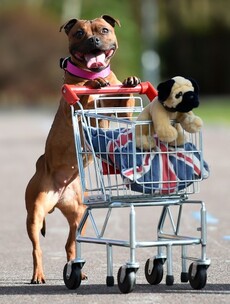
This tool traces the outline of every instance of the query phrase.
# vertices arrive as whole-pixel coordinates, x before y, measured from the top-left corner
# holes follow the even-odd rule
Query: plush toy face
[[[180,76],[178,76],[159,84],[157,88],[158,90],[158,99],[166,109],[171,112],[181,112],[183,113],[188,112],[195,108],[199,106],[199,98],[198,93],[199,89],[198,86],[194,80],[185,78]]]

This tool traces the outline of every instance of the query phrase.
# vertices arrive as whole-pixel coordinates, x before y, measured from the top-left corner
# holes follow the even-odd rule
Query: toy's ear
[[[163,102],[164,101],[169,97],[171,90],[175,82],[175,80],[171,79],[170,79],[166,81],[161,83],[157,86],[158,93],[158,97],[159,101]]]
[[[192,83],[192,84],[194,88],[194,91],[197,95],[199,92],[199,87],[197,83],[194,79],[190,78],[187,79]]]

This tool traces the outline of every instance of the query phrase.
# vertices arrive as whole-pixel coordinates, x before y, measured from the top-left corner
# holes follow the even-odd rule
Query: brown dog
[[[45,148],[45,152],[38,160],[36,166],[36,171],[29,183],[26,190],[27,231],[33,247],[33,261],[34,267],[31,283],[45,283],[45,277],[43,272],[42,257],[42,253],[39,240],[39,233],[45,234],[45,216],[56,208],[60,209],[67,220],[69,225],[69,234],[65,248],[68,261],[75,258],[75,233],[84,211],[85,207],[82,202],[80,185],[72,129],[70,108],[66,101],[61,99],[59,107],[47,139]],[[70,57],[63,62],[62,66],[65,70],[65,83],[82,85],[86,85],[94,88],[98,88],[111,84],[121,84],[110,69],[109,63],[118,46],[114,30],[115,24],[120,25],[119,21],[109,16],[103,16],[93,20],[79,20],[73,19],[62,26],[60,30],[64,29],[69,39],[69,45]],[[128,98],[124,100],[110,100],[108,106],[132,106],[134,102],[132,98]],[[82,96],[81,102],[84,107],[93,107],[92,96]],[[134,86],[139,83],[139,79],[135,77],[129,77],[122,83],[127,86]]]

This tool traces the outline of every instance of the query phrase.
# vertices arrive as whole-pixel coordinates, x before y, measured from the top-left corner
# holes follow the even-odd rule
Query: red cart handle
[[[98,88],[100,89],[95,89],[89,88],[85,86],[79,86],[75,85],[65,84],[62,87],[62,94],[68,104],[73,105],[79,100],[78,94],[79,95],[83,95],[104,94],[110,94],[114,95],[119,94],[130,94],[134,93],[141,94],[145,94],[151,102],[158,94],[157,90],[154,88],[150,82],[143,82],[134,87],[126,87],[122,85],[114,85]]]

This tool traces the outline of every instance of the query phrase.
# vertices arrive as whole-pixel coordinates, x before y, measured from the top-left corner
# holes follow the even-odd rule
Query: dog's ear
[[[114,19],[114,18],[108,15],[102,15],[101,18],[102,18],[107,22],[113,27],[115,27],[116,23],[120,28],[121,25],[119,20],[118,19]]]
[[[196,81],[192,78],[187,78],[192,84],[194,88],[194,92],[197,94],[199,94],[199,87]]]
[[[169,96],[174,83],[175,83],[175,80],[171,79],[170,79],[166,81],[161,83],[157,86],[158,94],[158,100],[162,102],[166,100]]]
[[[68,35],[72,27],[76,24],[77,20],[78,19],[72,19],[66,22],[66,23],[61,26],[59,32],[61,32],[64,27],[64,29],[66,34]]]

